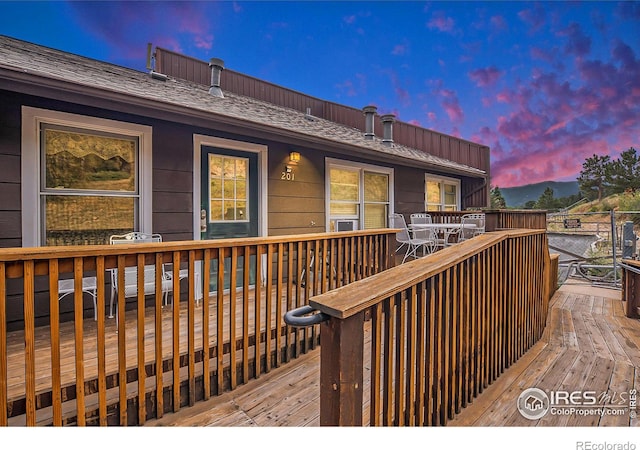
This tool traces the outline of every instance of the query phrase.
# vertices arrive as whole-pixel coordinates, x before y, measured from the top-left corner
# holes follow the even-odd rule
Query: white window
[[[79,245],[107,243],[110,235],[136,231],[151,232],[151,127],[28,107],[22,107],[22,216],[23,246]]]
[[[461,209],[460,204],[460,180],[451,178],[434,176],[427,174],[425,180],[425,211],[458,211]]]
[[[349,162],[331,159],[327,159],[327,231],[342,231],[381,228],[387,227],[388,218],[393,202],[393,170],[388,168]]]

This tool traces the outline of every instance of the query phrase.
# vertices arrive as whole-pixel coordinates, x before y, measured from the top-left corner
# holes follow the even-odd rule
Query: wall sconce
[[[301,156],[299,152],[292,151],[291,153],[290,151],[289,160],[290,164],[296,165],[300,160]]]

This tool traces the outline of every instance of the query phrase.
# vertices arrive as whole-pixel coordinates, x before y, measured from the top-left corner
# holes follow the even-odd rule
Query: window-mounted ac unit
[[[336,220],[335,225],[335,230],[338,231],[352,231],[356,229],[356,227],[355,220]]]

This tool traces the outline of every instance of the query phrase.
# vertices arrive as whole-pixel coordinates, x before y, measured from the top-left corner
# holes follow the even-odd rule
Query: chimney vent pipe
[[[393,142],[393,124],[395,121],[395,115],[391,114],[387,114],[380,117],[383,124],[383,143],[390,146]]]
[[[373,140],[375,135],[374,130],[374,121],[377,108],[376,106],[370,106],[363,107],[363,112],[365,116],[365,131],[364,135],[365,139],[369,140]]]
[[[222,59],[216,58],[211,58],[209,64],[211,71],[211,85],[208,93],[216,97],[225,98],[220,87],[220,83],[221,73],[224,68],[224,63]]]

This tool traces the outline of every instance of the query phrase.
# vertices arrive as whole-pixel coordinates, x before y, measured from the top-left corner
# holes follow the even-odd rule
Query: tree
[[[494,186],[490,191],[491,209],[506,209],[506,202],[498,186]]]
[[[601,156],[595,154],[591,157],[586,159],[583,164],[583,168],[578,178],[578,182],[581,190],[587,199],[592,200],[596,198],[600,201],[609,187],[611,183],[612,164],[609,155]]]
[[[534,200],[529,200],[524,204],[524,208],[527,209],[535,209],[536,207],[536,201]]]
[[[553,189],[547,187],[541,195],[537,201],[535,205],[536,209],[550,210],[557,209],[557,201],[554,197]]]
[[[636,154],[636,150],[632,147],[621,153],[619,158],[611,163],[611,180],[613,193],[621,193],[630,190],[634,192],[640,189],[640,157]]]

